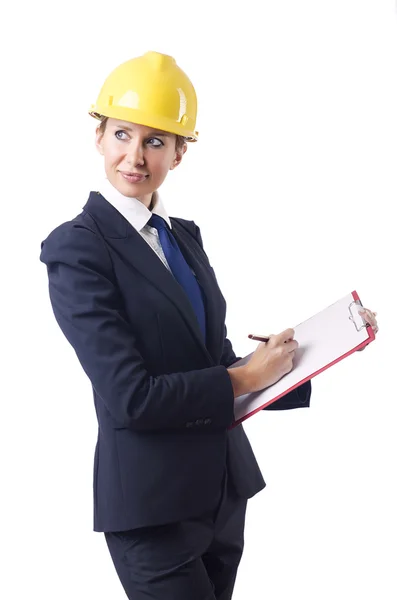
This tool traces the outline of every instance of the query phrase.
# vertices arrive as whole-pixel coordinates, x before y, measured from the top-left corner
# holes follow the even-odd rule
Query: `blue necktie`
[[[170,268],[175,278],[182,287],[187,295],[192,305],[198,321],[205,342],[206,339],[206,320],[204,304],[200,287],[196,279],[184,257],[170,229],[162,217],[153,214],[147,224],[157,229],[161,245]]]

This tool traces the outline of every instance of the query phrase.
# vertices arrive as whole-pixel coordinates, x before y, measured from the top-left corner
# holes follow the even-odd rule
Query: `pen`
[[[267,343],[268,342],[270,338],[268,337],[257,336],[250,334],[248,336],[250,339],[258,341]]]

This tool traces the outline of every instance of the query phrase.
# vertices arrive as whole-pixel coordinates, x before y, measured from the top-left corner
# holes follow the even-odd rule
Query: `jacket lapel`
[[[206,311],[206,343],[208,351],[215,360],[221,355],[223,346],[224,332],[225,301],[220,291],[213,271],[205,257],[204,253],[198,242],[195,238],[177,219],[171,218],[173,228],[172,231],[185,258],[194,271],[199,284],[202,290]]]
[[[216,344],[215,339],[217,335],[214,330],[215,315],[211,309],[213,302],[207,297],[213,295],[209,293],[211,274],[207,267],[207,272],[195,253],[189,249],[187,236],[182,227],[175,226],[175,222],[173,219],[173,232],[185,257],[195,272],[205,295],[207,319],[207,348],[204,342],[194,311],[190,302],[184,291],[172,275],[142,237],[118,211],[97,192],[92,191],[84,209],[94,220],[108,244],[146,278],[150,283],[156,287],[172,301],[178,309],[209,363],[214,365],[213,354]]]

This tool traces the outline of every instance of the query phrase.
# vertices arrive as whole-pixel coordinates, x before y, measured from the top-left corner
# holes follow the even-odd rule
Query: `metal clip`
[[[358,332],[367,327],[365,320],[359,315],[358,311],[357,309],[357,315],[356,315],[361,321],[361,326],[358,326],[354,315],[352,310],[352,306],[354,306],[358,309],[358,307],[362,307],[362,306],[361,302],[357,301],[353,301],[349,306],[349,310],[350,314],[349,319],[353,322],[355,327],[357,331]]]

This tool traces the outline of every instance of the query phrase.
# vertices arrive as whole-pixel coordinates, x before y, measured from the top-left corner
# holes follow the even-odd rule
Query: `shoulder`
[[[199,241],[201,240],[200,231],[199,227],[195,223],[194,221],[180,218],[170,217],[171,222],[178,232],[181,229],[185,231],[195,238],[195,239]]]
[[[195,235],[197,227],[195,223],[191,220],[181,219],[183,218],[170,217],[170,218],[172,225],[177,227],[178,228],[182,227],[184,229],[193,235]]]
[[[73,219],[65,222],[53,229],[49,234],[41,243],[41,249],[40,260],[47,264],[56,261],[62,262],[67,258],[70,260],[79,262],[85,257],[93,255],[98,256],[102,261],[107,252],[106,247],[98,229],[95,223],[88,213],[84,211]]]

